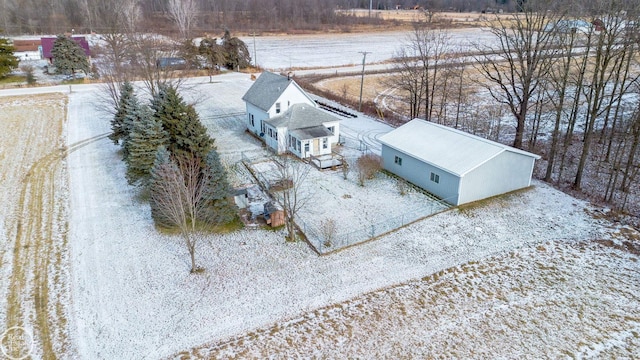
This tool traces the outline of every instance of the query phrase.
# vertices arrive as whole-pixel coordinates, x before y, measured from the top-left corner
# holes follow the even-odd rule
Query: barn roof
[[[58,37],[41,37],[42,52],[45,59],[53,57],[52,54],[53,45],[57,38]],[[84,51],[86,56],[91,56],[90,47],[88,42],[84,36],[76,36],[70,38],[79,44]]]
[[[241,99],[255,106],[264,111],[268,111],[282,94],[290,84],[298,88],[305,96],[309,96],[291,79],[265,70],[257,79]]]
[[[380,137],[380,142],[390,147],[458,176],[462,176],[500,154],[507,151],[538,159],[540,156],[489,140],[452,128],[419,119],[415,119]]]

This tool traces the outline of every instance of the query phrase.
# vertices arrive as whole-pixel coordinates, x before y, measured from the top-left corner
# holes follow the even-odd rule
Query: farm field
[[[88,359],[194,357],[199,353],[239,354],[245,349],[237,341],[251,342],[255,336],[265,343],[255,354],[284,352],[282,341],[313,331],[326,344],[334,344],[335,353],[356,356],[415,345],[415,352],[428,352],[415,329],[437,317],[436,308],[419,306],[421,298],[425,303],[448,304],[438,332],[423,335],[436,347],[467,341],[472,333],[481,341],[492,342],[489,331],[506,323],[523,340],[538,337],[513,324],[546,322],[543,312],[527,312],[528,306],[540,310],[548,306],[553,314],[585,308],[587,326],[602,311],[592,299],[610,290],[620,292],[619,301],[607,298],[612,312],[602,335],[574,331],[584,344],[568,349],[577,355],[619,344],[608,339],[620,339],[626,346],[605,354],[634,356],[638,352],[637,313],[623,306],[637,304],[638,291],[630,281],[638,277],[638,256],[590,243],[597,239],[610,239],[620,245],[626,235],[601,218],[599,209],[536,181],[532,189],[492,199],[472,207],[448,211],[413,224],[377,240],[321,258],[304,243],[285,243],[283,231],[243,230],[231,234],[211,236],[198,247],[196,261],[207,270],[201,275],[188,275],[188,253],[178,237],[159,233],[152,224],[149,208],[136,189],[127,185],[118,148],[104,137],[110,130],[109,117],[95,108],[98,86],[77,86],[72,93],[2,98],[2,124],[11,124],[2,145],[3,202],[11,205],[2,209],[2,309],[0,315],[7,326],[16,324],[12,306],[24,309],[18,323],[32,331],[36,340],[33,358],[55,357]],[[261,145],[241,130],[243,104],[240,97],[252,83],[248,75],[233,73],[217,77],[212,84],[206,79],[192,79],[188,100],[201,99],[196,106],[227,164],[233,164],[242,152],[261,151]],[[406,344],[375,330],[351,349],[336,327],[352,328],[355,337],[369,327],[397,329],[398,334],[406,334]],[[50,272],[37,272],[38,265],[23,273],[13,260],[14,254],[30,254]],[[29,228],[50,230],[50,234],[32,230],[33,246],[14,247],[18,231]],[[494,310],[497,320],[481,326],[482,318],[469,318],[468,311],[477,307]],[[350,126],[352,132],[380,131],[380,123],[363,117]],[[546,302],[546,285],[554,292],[575,286],[574,296],[558,296],[557,305]],[[316,346],[301,339],[298,356],[313,356]],[[22,211],[20,196],[24,188],[34,207]],[[515,345],[522,355],[534,356],[536,348]],[[490,356],[511,356],[513,349],[503,347]],[[583,272],[590,275],[579,282],[561,282]],[[51,252],[32,252],[33,247],[54,244]],[[323,209],[340,218],[342,209]],[[379,310],[396,303],[386,316]],[[611,269],[597,276],[595,268]],[[25,289],[18,297],[11,295],[14,290]],[[583,323],[567,322],[574,329]],[[16,274],[21,284],[14,288]],[[32,285],[44,281],[45,288]],[[617,316],[626,310],[628,318]],[[373,190],[370,196],[383,196]],[[519,310],[515,315],[505,309]]]

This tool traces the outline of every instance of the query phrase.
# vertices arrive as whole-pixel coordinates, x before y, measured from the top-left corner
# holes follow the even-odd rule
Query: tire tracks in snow
[[[64,159],[71,153],[83,147],[108,137],[109,132],[73,144],[67,147],[63,146],[50,152],[35,162],[29,169],[21,185],[16,220],[13,229],[15,240],[6,316],[7,328],[15,326],[25,326],[26,321],[33,329],[34,345],[43,359],[55,359],[66,353],[69,349],[66,312],[69,305],[67,285],[61,278],[68,272],[68,241],[67,237],[68,180]]]

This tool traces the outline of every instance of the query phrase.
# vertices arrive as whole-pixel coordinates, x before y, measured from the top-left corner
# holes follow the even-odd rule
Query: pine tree
[[[120,140],[123,140],[127,135],[124,128],[124,121],[126,114],[126,104],[130,101],[131,97],[135,96],[133,88],[131,84],[127,81],[120,86],[120,94],[118,103],[116,106],[116,111],[114,116],[111,122],[111,126],[112,132],[108,137],[115,143],[113,144],[118,144]]]
[[[213,139],[208,136],[206,129],[199,120],[199,117],[193,106],[187,105],[174,87],[170,86],[162,86],[157,94],[152,101],[151,107],[156,118],[162,123],[164,128],[169,135],[169,142],[168,149],[170,153],[176,156],[184,156],[191,154],[200,159],[204,159],[206,155],[213,146]]]
[[[171,159],[171,155],[165,146],[161,145],[156,150],[153,166],[150,172],[150,179],[149,183],[151,215],[156,225],[163,227],[170,228],[176,225],[174,220],[167,212],[163,202],[167,200],[167,192],[174,191],[172,187],[167,185],[167,178],[171,178],[179,176],[179,170],[176,164]],[[176,194],[170,194],[171,195],[179,196],[178,192]],[[175,189],[176,192],[180,189]]]
[[[135,94],[131,95],[124,104],[124,116],[122,129],[123,131],[122,141],[123,157],[125,161],[128,157],[130,152],[129,145],[131,137],[132,132],[136,123],[141,121],[144,115],[145,115],[141,105],[137,97]]]
[[[84,50],[78,43],[71,38],[63,35],[58,35],[56,40],[54,42],[52,50],[53,64],[59,73],[68,73],[75,74],[75,70],[80,70],[87,74],[90,70],[90,68],[88,60]]]
[[[0,78],[1,78],[11,73],[12,70],[18,67],[19,59],[14,55],[15,49],[8,39],[4,38],[0,38]]]
[[[204,177],[203,182],[205,187],[203,198],[204,203],[202,207],[204,213],[201,217],[210,224],[226,224],[236,219],[237,209],[234,203],[228,199],[232,194],[232,189],[228,181],[226,171],[215,149],[211,149],[205,159]]]
[[[151,177],[151,170],[154,164],[157,151],[160,146],[166,146],[168,142],[168,134],[164,130],[161,123],[152,116],[148,107],[144,106],[140,109],[139,120],[133,123],[133,127],[129,137],[128,146],[127,144],[128,155],[126,159],[127,169],[126,175],[129,184],[140,184],[144,186],[148,185]]]

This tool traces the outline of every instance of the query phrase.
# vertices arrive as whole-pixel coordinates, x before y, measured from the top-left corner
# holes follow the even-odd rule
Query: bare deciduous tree
[[[196,19],[196,15],[198,11],[197,2],[196,0],[168,0],[167,3],[168,12],[178,28],[182,39],[189,39],[191,29]]]
[[[476,49],[481,55],[475,57],[474,67],[481,73],[485,81],[481,83],[495,100],[507,106],[516,119],[516,129],[513,146],[517,148],[522,148],[528,111],[542,78],[546,77],[550,70],[559,49],[552,47],[555,33],[548,28],[550,22],[557,21],[562,17],[558,14],[547,11],[548,0],[532,0],[523,4],[523,12],[515,14],[506,20],[500,17],[496,17],[490,31],[497,41],[497,45],[482,43],[475,44]]]
[[[296,241],[296,228],[295,219],[298,212],[305,206],[312,196],[308,186],[304,184],[312,167],[291,157],[293,155],[285,154],[275,158],[274,160],[278,168],[279,182],[286,184],[280,194],[285,217],[285,226],[287,230],[287,239],[290,241]]]
[[[156,219],[161,219],[161,225],[175,227],[179,230],[189,253],[191,262],[191,274],[203,270],[196,265],[195,254],[198,241],[204,236],[203,223],[199,216],[204,213],[202,207],[204,203],[203,198],[205,191],[205,187],[202,180],[201,171],[202,165],[200,159],[192,155],[191,156],[179,157],[160,163],[156,162],[153,170],[153,178],[150,193],[152,207]]]

